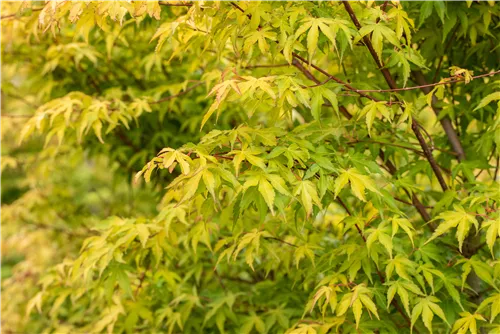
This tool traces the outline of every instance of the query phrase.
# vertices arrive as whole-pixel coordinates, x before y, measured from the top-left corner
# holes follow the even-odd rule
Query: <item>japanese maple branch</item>
[[[413,204],[425,222],[429,222],[431,219],[424,206],[414,194],[405,189],[404,191],[412,201]],[[333,76],[314,64],[309,64],[315,69],[329,78],[343,85],[348,89],[354,91],[356,90],[352,86]],[[392,175],[396,174],[397,169],[391,161],[385,158],[384,151],[380,150],[379,155],[386,167]],[[314,77],[304,66],[299,65],[298,61],[293,64],[307,76],[311,80],[318,84],[322,83]],[[338,108],[347,119],[351,119],[352,117],[345,107],[342,106]],[[359,95],[374,101],[379,101],[379,100],[361,92],[355,92]],[[303,63],[307,63],[309,62],[295,53],[292,53],[294,59],[298,59]],[[245,11],[235,3],[231,1],[231,5],[244,13]],[[431,230],[435,229],[434,224],[430,223]],[[251,14],[245,15],[251,20]]]
[[[133,149],[136,153],[140,152],[140,148],[134,145],[134,144],[125,134],[120,128],[117,132],[119,139],[127,146],[128,146]]]
[[[433,77],[432,82],[435,82],[437,79],[437,77],[441,68],[441,66],[443,62],[444,56],[451,45],[451,43],[453,40],[454,39],[459,27],[461,26],[460,24],[456,24],[456,25],[445,47],[443,51],[443,55],[440,58],[438,65],[436,69]]]
[[[415,207],[425,222],[429,222],[431,218],[424,206],[418,199],[415,194],[412,193],[405,189],[405,192],[412,202],[414,207]],[[390,160],[386,159],[384,151],[380,149],[379,156],[384,164],[391,175],[395,175],[397,172],[397,168]],[[308,78],[312,81],[316,83],[320,83],[320,81],[298,61],[295,61],[293,64]],[[339,110],[349,121],[352,117],[345,107],[341,106],[340,105]],[[311,63],[311,67],[315,69],[328,77],[333,77],[332,75],[315,65]],[[294,57],[304,63],[307,63],[307,60],[297,55]],[[373,97],[367,95],[366,97],[373,100],[378,101]],[[433,231],[434,229],[434,223],[429,225]]]
[[[34,115],[17,114],[7,114],[3,113],[2,112],[1,117],[12,118],[30,118]]]
[[[149,269],[150,264],[148,266],[144,271],[139,278],[139,284],[136,289],[134,293],[134,298],[137,298],[137,296],[139,292],[143,285],[143,283],[146,277],[146,274]]]
[[[25,220],[22,221],[27,224],[35,227],[41,229],[45,229],[53,231],[58,233],[62,233],[67,235],[71,237],[77,237],[84,238],[89,237],[89,234],[93,235],[97,234],[95,232],[86,228],[86,233],[79,233],[62,227],[44,224]]]
[[[344,209],[349,216],[353,216],[351,212],[346,205],[338,195],[336,199],[338,202]],[[359,234],[362,238],[365,243],[366,243],[366,238],[362,232],[362,231],[359,226],[356,223],[354,224]],[[378,274],[382,282],[383,279],[379,271]]]
[[[461,161],[465,160],[465,153],[458,136],[449,117],[448,116],[440,117],[440,113],[441,109],[436,106],[437,102],[437,97],[433,94],[431,102],[431,106],[434,112],[438,118],[444,130],[447,135],[449,141],[452,148],[457,155],[458,160]],[[425,77],[421,71],[413,71],[414,77],[417,82],[421,84],[420,89],[426,94],[430,93],[431,89],[430,88],[431,85],[426,85],[426,81]],[[500,73],[499,71],[492,73]]]
[[[19,100],[26,104],[27,105],[35,109],[36,109],[40,106],[27,100],[25,97],[8,92],[10,93],[8,93],[3,90],[0,93],[8,97],[14,98]]]
[[[453,77],[446,78],[442,81],[435,83],[430,84],[426,83],[423,83],[417,86],[405,87],[406,88],[383,89],[379,89],[357,90],[352,91],[366,93],[372,92],[377,93],[391,92],[406,91],[420,89],[433,87],[441,85],[446,85],[460,82],[464,82],[464,78],[455,76]],[[495,75],[500,74],[500,69],[495,71],[481,74],[482,75],[473,76],[472,79],[476,79],[484,77],[494,76]],[[430,90],[426,91],[430,93]]]
[[[5,19],[14,17],[18,15],[18,13],[12,13],[14,14],[10,14],[3,16],[1,16],[0,19]],[[33,12],[37,11],[41,11],[44,7],[39,7],[41,8],[32,8],[31,11]]]
[[[176,4],[165,2],[167,1],[159,1],[158,3],[163,6],[178,7],[189,7],[193,6],[193,3],[174,3]]]
[[[332,80],[344,86],[347,90],[355,92],[361,96],[380,103],[380,100],[362,92],[361,90],[358,90],[349,84],[338,78],[328,73],[314,64],[309,64],[312,67],[329,78],[323,82],[315,79],[311,79],[315,76],[309,76],[307,77],[317,84],[312,86],[308,86],[307,88],[316,87],[325,84],[331,80]],[[309,63],[307,60],[300,56],[296,53],[292,52],[293,59],[292,64],[301,70],[305,67],[300,68],[297,64],[301,64],[296,61],[297,59],[304,63],[308,64]],[[246,11],[232,1],[230,4],[237,9],[243,13]],[[253,17],[249,14],[245,15],[250,19]],[[390,101],[388,104],[391,105]],[[400,103],[399,101],[395,103]]]
[[[391,303],[391,304],[395,306],[396,309],[410,326],[411,326],[411,322],[407,315],[404,313],[396,299],[393,299]],[[352,216],[351,212],[346,205],[341,199],[340,197],[337,197],[337,200],[342,206],[350,216]],[[383,285],[385,283],[385,279],[383,275],[380,271],[376,266],[375,268],[380,281]],[[361,236],[366,244],[366,238],[357,224],[355,224],[356,229],[357,228],[358,232]],[[416,329],[414,330],[418,333]]]
[[[414,205],[413,204],[402,199],[397,197],[394,197],[395,200],[404,204],[410,205]],[[432,209],[435,207],[431,206],[423,206],[428,209]]]
[[[435,175],[443,191],[449,190],[440,169],[434,158],[430,149],[420,131],[419,126],[416,120],[412,119],[411,123],[411,127]],[[364,36],[363,40],[373,58],[387,83],[391,89],[396,89],[398,88],[392,76],[387,68],[385,68],[374,49],[368,36]],[[343,1],[343,4],[351,19],[358,30],[361,29],[361,25],[348,1]]]
[[[348,142],[347,144],[350,145],[361,143],[370,143],[384,145],[396,147],[405,149],[416,153],[420,155],[423,155],[423,152],[415,148],[397,144],[393,143],[389,143],[380,141],[372,140],[357,140],[356,138],[356,140]]]
[[[273,240],[278,241],[282,243],[290,246],[296,248],[298,248],[298,246],[296,245],[283,240],[276,237],[266,237],[263,239],[269,240]]]
[[[113,60],[113,63],[125,74],[129,77],[133,79],[136,83],[142,90],[146,90],[146,87],[143,81],[136,77],[134,73],[125,67],[121,62]]]
[[[316,70],[329,78],[334,81],[344,86],[345,88],[358,94],[361,96],[377,102],[381,102],[377,98],[373,97],[358,90],[349,84],[338,78],[330,74],[321,68],[316,65],[312,63],[309,65]],[[308,60],[307,60],[295,53],[292,53],[292,56],[296,59],[300,60],[303,63],[308,64]],[[312,80],[316,82],[316,84],[320,84],[321,82],[322,81],[316,80]],[[308,78],[312,79],[308,75]]]
[[[496,165],[493,177],[493,179],[495,182],[498,178],[498,174],[500,166],[500,157],[497,157],[496,161]]]
[[[156,104],[164,102],[185,94],[193,90],[204,83],[205,82],[200,82],[196,84],[177,94],[172,95],[158,100],[156,101],[150,102],[150,104]]]
[[[234,2],[230,2],[231,5],[243,13],[245,13],[245,10],[239,6],[239,5]],[[251,15],[251,14],[246,14],[246,15],[250,20],[252,16]]]
[[[317,84],[318,84],[322,83],[311,73],[298,61],[294,57],[292,64],[298,69],[309,79]],[[349,121],[352,117],[352,115],[348,112],[346,108],[340,106],[339,111],[346,117]],[[297,58],[300,59],[301,57]]]
[[[282,63],[284,64],[263,64],[251,65],[243,67],[243,69],[247,69],[262,68],[271,68],[284,67],[288,67],[291,65],[287,63]]]

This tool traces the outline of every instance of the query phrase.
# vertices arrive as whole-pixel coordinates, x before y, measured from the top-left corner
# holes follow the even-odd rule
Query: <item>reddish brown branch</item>
[[[379,93],[390,92],[406,91],[420,89],[424,90],[424,88],[428,88],[443,85],[451,84],[460,82],[464,82],[464,78],[454,76],[456,77],[450,77],[446,79],[450,81],[447,81],[429,84],[427,83],[423,83],[417,86],[406,87],[404,88],[384,89],[380,89],[358,90],[353,90],[356,92],[368,93],[369,92],[375,92]],[[474,79],[491,76],[495,75],[500,74],[500,70],[499,70],[471,77]],[[412,72],[416,74],[416,71]],[[427,92],[431,92],[428,89]]]
[[[413,205],[413,204],[409,202],[399,198],[395,197],[394,198],[395,200],[402,203],[409,205]],[[432,209],[434,207],[430,206],[424,206],[424,208]]]
[[[239,5],[234,2],[231,2],[231,5],[243,13],[246,11],[239,6]],[[246,15],[250,20],[252,16],[250,14],[246,14]]]
[[[18,15],[18,13],[12,13],[14,14],[10,14],[3,16],[1,16],[0,19],[5,19],[14,17]],[[39,8],[33,8],[30,10],[34,12],[36,11],[40,11],[45,7],[41,7]]]
[[[422,148],[425,155],[442,189],[444,191],[448,190],[448,188],[440,169],[434,158],[430,149],[422,135],[419,129],[418,123],[416,121],[412,121],[411,127],[419,143]]]
[[[246,69],[263,68],[271,68],[284,67],[288,67],[291,65],[287,63],[283,63],[285,64],[265,64],[259,65],[261,64],[246,66],[241,68]]]
[[[138,293],[142,287],[144,281],[148,270],[147,268],[141,275],[139,278],[139,284],[136,289],[134,293],[134,298],[137,298]]]
[[[330,74],[321,68],[311,63],[310,66],[316,70],[329,78],[334,81],[342,85],[349,90],[357,93],[361,96],[377,102],[381,100],[379,100],[369,95],[359,91],[355,88],[349,84],[334,76]],[[308,62],[307,60],[295,53],[292,53],[293,57],[299,60],[303,63],[307,64]],[[318,81],[317,79],[316,83],[320,83],[319,79]]]
[[[431,218],[424,206],[418,199],[415,195],[405,190],[409,198],[411,198],[414,206],[426,223],[431,220]],[[386,159],[384,151],[380,149],[379,156],[384,164],[391,175],[395,175],[397,172],[397,168],[390,160]],[[292,63],[308,78],[315,83],[321,82],[311,73],[299,62]],[[340,106],[339,109],[342,114],[349,120],[353,117],[344,106]],[[328,77],[332,77],[330,74],[313,64],[310,65]],[[296,57],[303,62],[307,62],[306,60],[300,57]]]
[[[446,191],[448,188],[441,172],[432,154],[432,152],[421,134],[419,126],[416,120],[412,119],[411,127],[434,173],[438,180],[443,191]],[[398,88],[392,76],[387,68],[385,68],[382,62],[375,51],[368,36],[364,36],[363,40],[384,78],[391,89],[396,89]],[[354,24],[358,30],[361,29],[361,25],[358,20],[351,6],[348,1],[343,1],[344,6]]]
[[[453,126],[449,117],[447,116],[440,118],[440,109],[436,106],[437,102],[437,98],[434,94],[432,97],[431,107],[436,115],[440,120],[440,122],[444,130],[447,135],[449,141],[452,148],[457,155],[459,161],[465,160],[465,153],[458,136]],[[419,88],[426,94],[430,93],[431,89],[430,90],[431,85],[427,85],[426,79],[421,71],[415,71],[413,72],[416,82],[422,84]],[[500,73],[500,71],[492,72],[492,76],[495,73]]]
[[[356,138],[356,140],[349,142],[348,143],[348,144],[367,143],[367,144],[370,143],[384,145],[396,147],[405,149],[416,153],[420,155],[423,155],[423,152],[415,148],[397,144],[395,143],[390,143],[374,140],[357,140]]]
[[[443,51],[443,55],[441,56],[436,69],[433,77],[432,82],[434,82],[436,81],[443,62],[444,56],[451,45],[451,43],[453,40],[457,32],[459,27],[461,26],[460,24],[456,24],[456,25]]]
[[[396,299],[393,299],[391,303],[395,306],[396,310],[400,313],[408,324],[411,325],[411,322],[407,315],[403,312]],[[352,216],[351,212],[350,211],[346,205],[341,199],[340,197],[337,197],[337,200],[350,216]],[[385,283],[385,279],[383,275],[377,267],[376,266],[376,271],[380,281],[383,285]],[[363,239],[366,245],[366,238],[357,224],[354,224],[360,235]]]
[[[185,94],[193,90],[204,83],[205,82],[200,82],[196,84],[177,94],[172,95],[158,100],[153,102],[150,102],[150,104],[156,104],[164,102]]]
[[[321,82],[309,71],[294,57],[292,63],[298,69],[310,80],[316,83],[316,84],[320,84]]]
[[[33,115],[16,114],[6,114],[3,113],[2,112],[1,117],[12,118],[29,118],[33,116]]]
[[[387,0],[386,0],[382,5],[380,9],[381,9],[382,13],[383,11],[384,13],[387,6],[389,1]],[[379,23],[380,22],[380,18],[379,16],[376,20],[376,23]]]
[[[296,245],[283,240],[276,237],[267,237],[264,239],[269,240],[275,240],[287,245],[291,246],[292,247],[297,248],[298,246]]]
[[[430,216],[425,209],[424,205],[418,200],[418,198],[411,193],[406,190],[405,191],[412,200],[414,206],[420,214],[426,223],[432,218]],[[339,79],[331,75],[319,67],[313,64],[309,65],[329,78],[343,85],[349,90],[356,91],[353,87]],[[397,173],[397,169],[393,163],[389,160],[385,159],[385,153],[380,149],[379,155],[380,157],[391,174],[394,175]],[[317,79],[303,66],[296,66],[300,63],[294,61],[294,65],[300,70],[311,80],[317,84],[322,83]],[[352,117],[344,106],[340,106],[339,109],[342,113],[347,119],[351,119]],[[380,101],[375,98],[361,92],[355,92],[363,97],[367,98],[374,101]],[[306,60],[295,53],[292,53],[294,59],[298,59],[303,63],[308,63]],[[230,4],[239,10],[244,13],[245,11],[239,6],[236,3],[232,2]],[[247,14],[247,18],[251,19],[251,15]]]
[[[493,177],[493,179],[495,182],[498,178],[498,174],[500,166],[500,156],[498,157],[497,157],[496,161],[496,165]]]
[[[163,6],[178,7],[189,7],[193,6],[193,3],[169,3],[165,1],[159,1],[159,4]]]
[[[342,206],[349,216],[353,216],[351,212],[346,205],[341,199],[338,195],[336,199],[341,206]],[[362,238],[365,243],[366,243],[366,238],[363,233],[359,226],[356,224],[354,224],[359,234]],[[383,280],[383,278],[379,272],[379,276],[381,280],[382,282]]]

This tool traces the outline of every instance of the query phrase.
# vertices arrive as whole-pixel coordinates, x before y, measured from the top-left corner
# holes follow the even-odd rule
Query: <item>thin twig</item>
[[[224,291],[227,291],[227,289],[220,276],[217,271],[217,269],[215,266],[213,271],[220,285]]]
[[[1,117],[12,118],[30,118],[34,115],[15,114],[7,114],[3,113],[2,112]]]
[[[146,87],[143,81],[136,77],[134,73],[133,73],[128,69],[121,63],[118,61],[113,60],[113,63],[120,69],[129,77],[131,77],[142,90],[146,90]]]
[[[1,16],[0,19],[5,19],[14,17],[18,15],[18,13],[12,13],[14,14],[10,14],[3,16]],[[39,11],[43,10],[44,7],[40,7],[42,8],[32,8],[31,11],[36,12],[34,11]]]
[[[253,65],[242,67],[244,69],[264,68],[269,68],[284,67],[288,67],[291,65],[287,63],[283,63],[285,64],[262,64]]]
[[[292,63],[295,67],[301,71],[308,79],[316,83],[316,84],[320,84],[321,82],[309,71],[297,60],[299,58],[293,58]]]
[[[353,216],[351,212],[346,205],[338,195],[336,199],[337,200],[348,214],[349,216]],[[359,226],[360,225],[354,224],[359,234],[362,238],[365,243],[366,243],[366,238],[363,233]],[[380,276],[380,272],[379,275],[381,278],[381,280],[383,280],[381,274]]]
[[[425,222],[430,222],[431,218],[429,214],[426,210],[424,206],[418,199],[416,195],[405,190],[405,191],[409,198],[411,198],[414,206],[417,210]],[[382,161],[391,175],[395,175],[397,172],[397,168],[390,160],[386,159],[384,151],[380,149],[379,154]],[[294,62],[295,66],[304,73],[304,75],[312,81],[317,83],[321,82],[317,78],[298,62]],[[346,108],[340,105],[339,110],[348,120],[352,119],[352,115],[348,112]],[[327,76],[330,77],[330,75],[325,71],[313,64],[311,66]],[[306,62],[306,59],[302,60],[300,56],[296,58],[302,61],[302,62]],[[431,230],[434,230],[434,225],[430,223]]]
[[[324,70],[314,64],[311,63],[310,66],[319,72],[338,83],[342,85],[349,90],[357,93],[361,96],[377,102],[381,101],[380,100],[362,92],[358,90],[349,84],[334,76],[330,74]],[[293,57],[299,60],[303,63],[307,64],[309,63],[307,60],[295,53],[291,53]],[[318,84],[321,81],[317,81]]]
[[[444,56],[451,45],[451,43],[453,40],[458,30],[458,28],[462,25],[458,24],[457,24],[452,33],[443,51],[443,55],[440,58],[438,65],[436,69],[433,77],[432,82],[436,82],[444,57]]]
[[[402,203],[409,205],[413,205],[413,204],[409,202],[399,198],[395,197],[394,198],[395,200]],[[424,208],[431,209],[434,207],[432,206],[424,206]]]
[[[500,156],[498,156],[496,160],[496,166],[495,168],[493,180],[494,178],[495,182],[498,178],[498,174],[500,165]]]
[[[134,298],[137,298],[138,293],[141,288],[142,288],[144,280],[145,280],[147,272],[149,271],[151,264],[152,263],[148,263],[148,264],[144,271],[139,279],[139,284],[136,289],[134,294]]]
[[[385,10],[387,6],[389,1],[387,0],[381,5],[381,8],[380,8],[382,12],[385,12]],[[376,20],[377,25],[380,21],[380,17],[379,16]]]
[[[119,129],[117,133],[121,141],[126,145],[130,147],[137,153],[141,152],[140,151],[140,148],[134,145],[134,143],[125,135],[121,129]]]
[[[78,233],[73,230],[70,230],[59,226],[49,225],[24,220],[22,221],[28,225],[29,225],[42,229],[52,230],[52,231],[65,234],[72,237],[79,237],[83,238],[85,237],[89,237],[89,234],[94,236],[95,232],[85,227],[86,233]]]
[[[440,170],[436,163],[429,148],[425,142],[420,132],[416,121],[412,120],[412,129],[414,132],[435,173],[444,191],[447,189],[446,183],[442,184],[441,179],[444,183]],[[397,88],[394,80],[387,69],[388,68],[384,68],[382,63],[378,57],[367,35],[363,37],[365,44],[368,48],[379,68],[391,89]],[[358,20],[352,8],[348,2],[344,0],[343,4],[351,19],[359,31],[361,29],[361,25]],[[411,322],[407,315],[404,313],[395,299],[394,298],[392,304],[396,307],[397,311],[401,314],[409,326],[411,326]],[[416,333],[419,331],[415,329]]]
[[[436,83],[419,85],[420,86],[414,86],[402,88],[384,89],[380,89],[358,90],[352,90],[355,92],[360,93],[358,92],[367,93],[374,92],[378,93],[391,92],[406,91],[433,87],[441,85],[445,85],[460,82],[464,82],[464,78],[462,77],[453,76],[453,77],[446,78],[444,82],[440,82]],[[476,79],[484,77],[493,76],[499,74],[500,70],[497,70],[492,72],[486,73],[472,77],[472,79]]]
[[[11,97],[19,100],[23,102],[27,105],[35,109],[36,109],[40,106],[29,101],[24,97],[10,92],[6,92],[3,90],[0,92],[8,97]]]
[[[350,216],[352,216],[351,212],[346,205],[341,199],[338,195],[337,197],[337,201],[339,202],[349,215]],[[366,239],[366,238],[357,224],[354,224],[358,232],[362,238],[366,245],[367,240]],[[377,267],[376,268],[377,274],[382,284],[386,281],[385,280],[382,273],[381,273]]]
[[[283,240],[276,237],[265,237],[266,240],[275,240],[290,246],[296,248],[298,248],[298,246],[296,245]]]
[[[443,118],[440,114],[442,109],[437,107],[437,97],[433,94],[431,101],[431,107],[438,118],[448,138],[448,140],[453,150],[454,150],[459,161],[465,160],[465,152],[462,146],[459,138],[457,133],[454,128],[450,118],[445,114]],[[424,74],[420,71],[412,71],[413,75],[417,83],[423,84],[421,90],[426,94],[430,93],[431,89],[429,87],[425,87],[426,83],[427,83]]]
[[[415,148],[402,145],[393,143],[383,142],[375,140],[356,140],[354,141],[348,142],[348,144],[365,143],[371,143],[384,145],[402,148],[408,150],[412,151],[420,155],[423,155],[423,152]]]
[[[423,205],[414,194],[410,192],[405,189],[405,191],[412,200],[414,206],[423,218],[425,222],[429,222],[431,218]],[[396,174],[397,170],[393,163],[389,160],[385,159],[385,155],[382,150],[378,153],[387,168],[392,175]],[[352,86],[348,85],[339,79],[334,77],[325,71],[314,64],[309,64],[316,70],[337,82],[343,84],[349,89],[350,87],[352,90]],[[306,76],[316,83],[321,83],[308,71],[303,66],[300,68],[298,67]],[[351,119],[353,115],[350,115],[345,107],[341,106],[339,109],[347,119]],[[374,101],[379,101],[379,100],[366,94],[358,92],[359,95]],[[309,63],[305,59],[294,53],[293,52],[293,57],[299,60],[304,63]],[[231,2],[233,6],[242,12],[245,11],[235,3]],[[431,230],[435,230],[432,224],[430,224]],[[251,15],[247,14],[247,18],[251,19]],[[360,27],[359,21],[358,26]]]
[[[234,2],[231,2],[231,5],[243,13],[246,11],[239,6],[239,5]],[[251,19],[251,15],[250,14],[246,14],[246,16],[250,19]]]
[[[184,6],[185,7],[189,7],[193,6],[193,3],[169,3],[165,1],[159,1],[159,4],[163,6],[165,6],[176,7],[176,6],[180,7]]]
[[[430,149],[420,131],[418,122],[413,118],[411,122],[411,127],[433,171],[443,191],[449,190],[440,169],[435,160]],[[385,67],[374,49],[368,36],[363,37],[364,42],[377,65],[384,78],[391,89],[397,89],[397,86],[392,76],[387,68]],[[358,30],[361,29],[361,25],[348,1],[344,1],[343,4],[351,19]]]
[[[150,102],[150,104],[156,104],[164,102],[185,94],[193,90],[204,83],[205,82],[200,82],[196,84],[177,94],[172,95],[158,100],[156,101]]]

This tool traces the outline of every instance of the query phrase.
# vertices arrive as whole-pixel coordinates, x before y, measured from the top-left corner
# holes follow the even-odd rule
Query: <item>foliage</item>
[[[411,333],[496,333],[500,328],[500,189],[498,181],[500,150],[499,42],[500,6],[493,1],[443,2],[305,2],[38,1],[2,3],[2,325],[5,333],[94,332],[123,333]]]

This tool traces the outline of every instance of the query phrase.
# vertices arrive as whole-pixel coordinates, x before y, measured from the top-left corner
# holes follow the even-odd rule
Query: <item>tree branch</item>
[[[137,298],[137,296],[139,292],[143,285],[143,283],[146,277],[146,275],[150,268],[151,263],[148,263],[148,265],[145,269],[144,271],[139,278],[139,284],[136,289],[134,293],[134,298]]]
[[[338,195],[336,199],[338,202],[344,209],[349,216],[353,216],[351,212],[346,205]],[[362,238],[365,243],[366,243],[366,238],[360,228],[357,224],[354,224],[359,234]],[[378,274],[380,278],[382,282],[383,280],[383,278],[379,271]]]
[[[38,109],[39,105],[38,105],[27,100],[25,97],[15,94],[1,90],[1,93],[8,97],[14,98],[19,100],[23,102],[27,105],[35,109]]]
[[[283,63],[285,64],[267,64],[259,65],[261,64],[247,66],[243,67],[243,69],[247,69],[262,68],[271,68],[284,67],[288,67],[291,65],[287,63]]]
[[[169,3],[165,1],[159,1],[159,4],[163,6],[165,6],[176,7],[176,6],[180,7],[184,6],[185,7],[189,7],[193,6],[193,3]]]
[[[193,90],[204,83],[205,82],[200,82],[196,84],[177,94],[172,95],[149,103],[150,104],[157,104],[170,100],[179,96],[181,96]]]
[[[292,247],[297,248],[298,246],[296,245],[283,240],[276,237],[266,237],[263,239],[270,240],[275,240],[287,245],[288,245]]]
[[[34,115],[15,114],[7,114],[3,113],[2,112],[1,117],[12,118],[30,118]]]
[[[451,45],[451,43],[453,40],[457,32],[459,27],[461,26],[460,24],[456,24],[456,25],[443,51],[443,55],[440,58],[438,65],[436,69],[433,77],[432,82],[435,82],[437,79],[443,60],[444,56]]]
[[[431,218],[424,206],[418,199],[416,195],[406,190],[405,191],[409,198],[411,198],[413,205],[417,210],[425,222],[429,222]],[[379,156],[391,175],[395,175],[397,173],[397,169],[393,163],[390,160],[386,159],[384,151],[380,149]],[[295,61],[293,64],[308,78],[312,81],[316,83],[320,83],[320,81],[311,73],[299,62]],[[341,106],[340,105],[339,110],[349,121],[352,117],[345,107]],[[329,78],[333,76],[328,73],[315,65],[311,63],[311,66]],[[307,63],[307,61],[299,56],[294,57],[304,63]],[[431,230],[435,229],[433,224],[430,224]]]
[[[348,142],[349,145],[360,143],[365,143],[370,144],[368,143],[378,144],[396,147],[405,149],[416,153],[420,155],[423,155],[423,152],[419,150],[412,147],[410,147],[394,143],[390,143],[374,140],[357,140],[356,138],[356,140]]]
[[[498,174],[500,165],[500,156],[498,157],[497,157],[496,161],[496,165],[494,173],[493,179],[495,182],[498,178]]]
[[[349,90],[357,93],[361,96],[377,102],[381,101],[373,97],[358,90],[349,84],[334,76],[317,66],[311,63],[310,66],[319,72],[338,83],[342,85]],[[292,53],[292,56],[296,59],[300,60],[303,63],[308,63],[308,61],[302,57],[295,53]],[[318,81],[317,79],[316,83],[320,83],[319,79]]]
[[[386,89],[379,89],[357,90],[353,90],[356,92],[360,92],[367,93],[371,92],[382,93],[389,92],[408,91],[412,90],[421,89],[426,93],[430,92],[430,89],[424,90],[424,88],[428,88],[437,86],[442,85],[446,85],[460,82],[464,82],[464,78],[455,76],[444,79],[446,81],[436,83],[428,84],[425,80],[417,80],[418,86],[414,86],[402,88]],[[495,71],[481,74],[482,75],[473,76],[472,79],[476,79],[484,77],[492,76],[500,74],[500,69]],[[411,71],[415,74],[421,71]]]
[[[5,19],[14,17],[18,15],[18,13],[12,13],[14,14],[10,14],[3,16],[1,16],[0,19]],[[44,7],[39,7],[41,8],[31,8],[31,10],[32,12],[39,11],[43,10]]]
[[[435,160],[429,147],[423,137],[420,131],[419,126],[416,120],[412,119],[411,127],[434,173],[437,178],[440,185],[443,191],[449,190],[440,169]],[[384,67],[382,63],[374,49],[368,36],[364,36],[363,40],[369,51],[376,63],[390,88],[393,89],[397,89],[398,88],[393,78],[388,69]],[[343,1],[343,4],[351,19],[358,30],[361,29],[361,25],[358,20],[351,6],[348,1]]]
[[[393,299],[391,303],[401,315],[405,320],[407,324],[411,326],[411,322],[407,315],[404,313],[396,299]],[[352,215],[350,211],[346,205],[341,199],[338,195],[337,200],[342,206],[351,217]],[[380,271],[376,266],[375,268],[380,281],[383,285],[385,283],[385,279],[383,275]],[[365,244],[366,244],[366,238],[357,224],[354,224],[360,235],[363,239]],[[415,328],[415,332],[417,332],[418,334],[418,332]]]
[[[405,189],[406,194],[412,199],[412,203],[424,220],[425,222],[429,222],[431,219],[430,215],[426,211],[424,206],[418,199],[414,194]],[[361,92],[357,92],[353,87],[339,79],[331,75],[319,67],[313,64],[310,64],[313,68],[335,81],[344,85],[348,89],[355,92],[361,96],[369,99],[375,101],[380,101],[375,98]],[[384,150],[380,150],[379,155],[382,160],[389,171],[391,175],[396,175],[397,169],[393,163],[389,160],[385,158]],[[320,81],[313,76],[309,71],[302,66],[297,66],[298,62],[295,62],[294,65],[300,70],[311,80],[319,85]],[[346,118],[350,120],[352,117],[344,106],[340,106],[339,109]],[[303,63],[308,63],[306,60],[295,53],[292,53],[294,59],[298,59]],[[235,3],[231,1],[231,5],[232,5],[239,10],[244,13],[244,10]],[[430,223],[431,230],[434,230],[434,225]],[[251,19],[251,15],[247,14],[247,18]],[[357,23],[357,19],[354,16],[354,18]],[[359,23],[358,21],[358,26],[361,27]]]
[[[440,109],[436,106],[437,102],[437,97],[433,93],[432,100],[432,108],[434,112],[438,118],[444,130],[447,135],[449,141],[452,148],[457,155],[459,161],[465,160],[465,153],[462,146],[459,138],[453,126],[449,117],[447,116],[440,118]],[[414,77],[417,82],[422,85],[418,87],[426,94],[430,93],[431,89],[429,88],[433,85],[427,85],[425,77],[421,71],[413,71]],[[500,72],[500,71],[491,73],[493,75]]]

